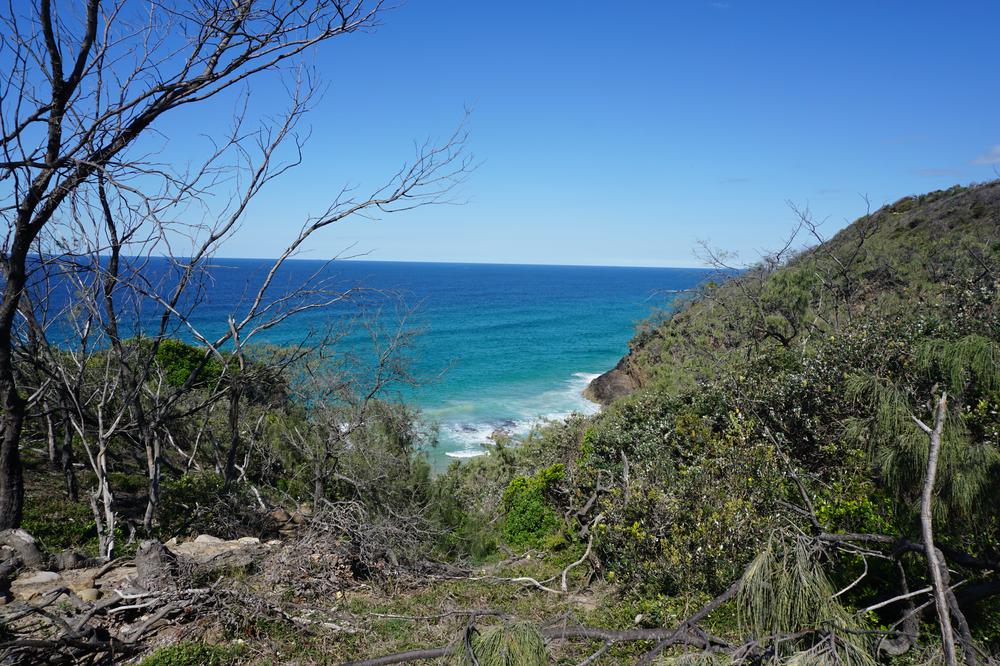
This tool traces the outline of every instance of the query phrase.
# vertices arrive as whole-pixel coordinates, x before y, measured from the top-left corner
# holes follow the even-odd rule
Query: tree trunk
[[[13,334],[15,319],[27,279],[27,257],[34,235],[28,231],[28,220],[37,200],[25,202],[18,211],[18,220],[6,267],[6,283],[0,308],[0,399],[2,403],[2,439],[0,443],[0,529],[18,528],[22,518],[24,489],[19,447],[26,410],[26,401],[19,393],[15,376]],[[40,195],[33,186],[32,191],[36,197]]]
[[[73,433],[69,411],[68,409],[64,409],[63,414],[63,439],[60,454],[60,462],[65,481],[67,495],[70,500],[74,502],[78,500],[78,486],[74,466]]]
[[[10,378],[0,376],[0,394],[3,398],[2,431],[2,442],[0,442],[0,529],[10,529],[19,527],[22,519],[24,487],[22,469],[19,456],[19,445],[24,420],[25,404],[23,398],[19,395],[11,373]],[[0,349],[0,356],[4,356],[4,350]]]
[[[145,444],[147,459],[149,484],[148,489],[148,498],[146,510],[144,516],[144,528],[147,535],[152,535],[153,529],[153,522],[158,508],[160,493],[161,459],[161,448],[159,436],[155,433],[143,433]]]
[[[59,463],[57,453],[55,429],[53,423],[52,414],[47,400],[42,402],[42,405],[45,415],[47,442],[47,451],[50,468],[58,469]]]
[[[942,394],[937,404],[935,412],[935,421],[933,430],[923,426],[930,440],[927,470],[922,492],[920,515],[923,542],[933,588],[936,609],[939,620],[945,662],[947,666],[956,666],[957,660],[949,607],[947,601],[947,592],[941,570],[943,563],[939,557],[940,552],[935,546],[933,540],[932,513],[932,501],[947,405],[947,394]]]
[[[229,390],[229,403],[228,424],[230,432],[230,438],[224,471],[224,489],[227,490],[235,479],[236,467],[236,456],[238,452],[240,443],[239,420],[242,389],[241,383],[242,377],[232,379]]]
[[[112,559],[115,545],[116,516],[112,491],[109,484],[107,466],[108,443],[105,437],[100,435],[94,469],[97,485],[91,497],[91,505],[94,515],[98,533],[100,556]]]

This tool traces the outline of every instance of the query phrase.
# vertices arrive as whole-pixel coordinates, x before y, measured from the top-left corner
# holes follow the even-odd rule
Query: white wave
[[[488,452],[482,449],[466,449],[462,450],[445,452],[445,455],[452,458],[461,459],[465,459],[477,457],[488,454]]]
[[[575,372],[558,387],[533,396],[520,396],[502,401],[502,411],[511,416],[464,420],[451,410],[451,418],[441,423],[441,442],[447,456],[454,458],[469,458],[487,454],[483,447],[489,444],[497,433],[501,432],[516,438],[522,438],[546,423],[564,420],[575,414],[595,414],[601,407],[583,397],[582,392],[599,373]],[[467,408],[470,403],[462,403]]]

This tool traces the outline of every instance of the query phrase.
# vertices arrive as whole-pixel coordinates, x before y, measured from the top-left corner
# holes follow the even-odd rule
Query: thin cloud
[[[972,160],[971,164],[976,165],[996,165],[1000,164],[1000,144],[993,146],[987,153]]]

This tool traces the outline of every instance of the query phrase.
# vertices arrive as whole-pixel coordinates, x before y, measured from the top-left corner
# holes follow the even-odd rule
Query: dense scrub
[[[1000,648],[995,622],[996,564],[1000,556],[1000,458],[996,440],[1000,429],[1000,316],[997,299],[1000,265],[1000,185],[995,183],[907,198],[865,217],[833,238],[798,254],[776,255],[726,282],[707,284],[684,308],[639,333],[623,365],[642,388],[610,404],[599,416],[548,428],[529,442],[527,457],[564,465],[564,480],[550,501],[579,531],[596,514],[594,550],[600,575],[644,596],[719,593],[768,562],[772,586],[783,585],[777,572],[792,559],[814,572],[810,589],[779,593],[837,599],[821,611],[790,611],[779,630],[794,633],[819,620],[849,618],[854,629],[885,638],[851,643],[865,660],[896,653],[888,645],[902,626],[935,619],[933,605],[915,612],[911,601],[881,602],[932,583],[921,549],[921,491],[927,473],[930,439],[921,427],[941,417],[942,439],[931,507],[934,539],[959,584],[955,597],[975,646],[958,641],[967,661]],[[500,463],[488,459],[450,473],[479,481]],[[758,598],[753,634],[763,634],[761,610],[779,602]],[[935,644],[936,629],[926,625],[916,642]],[[805,215],[799,232],[819,235],[819,228]],[[797,649],[818,650],[808,640]]]
[[[623,367],[640,387],[591,418],[575,417],[539,429],[519,442],[498,433],[487,457],[461,462],[434,476],[421,452],[434,441],[416,415],[330,365],[284,350],[254,349],[240,367],[224,358],[205,368],[197,351],[172,341],[151,358],[163,386],[184,386],[184,395],[167,409],[162,481],[151,526],[142,524],[149,497],[148,475],[130,432],[112,440],[106,479],[121,518],[115,554],[127,551],[142,536],[275,536],[274,508],[313,516],[301,569],[322,582],[311,588],[281,576],[240,573],[238,583],[294,602],[332,601],[352,631],[319,638],[303,636],[276,620],[231,623],[214,641],[250,647],[217,651],[196,641],[154,654],[151,663],[182,663],[189,658],[241,660],[254,650],[283,650],[307,663],[445,645],[441,656],[543,663],[544,651],[569,664],[595,653],[598,664],[683,659],[868,663],[940,657],[943,636],[926,546],[927,529],[951,580],[948,596],[959,658],[979,664],[1000,650],[998,562],[1000,558],[1000,242],[1000,183],[906,199],[867,216],[833,238],[800,253],[775,255],[724,281],[707,284],[675,313],[661,317],[638,334]],[[97,510],[83,500],[56,499],[61,472],[33,474],[29,496],[47,497],[27,512],[25,523],[49,550],[72,546],[98,555]],[[58,414],[29,425],[36,442],[66,426]],[[247,386],[236,425],[229,419],[233,384]],[[335,581],[323,563],[332,552],[350,580]],[[818,238],[819,230],[805,215],[799,232]],[[79,487],[94,488],[95,479],[81,473]],[[235,441],[235,475],[226,458]],[[930,477],[932,502],[922,491]]]

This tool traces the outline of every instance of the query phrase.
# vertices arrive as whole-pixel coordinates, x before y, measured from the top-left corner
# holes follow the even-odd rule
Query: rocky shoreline
[[[603,373],[590,382],[583,392],[583,396],[589,400],[603,406],[607,406],[616,399],[630,394],[639,388],[639,382],[635,376],[630,370],[629,358],[626,354],[619,360],[615,367]]]

